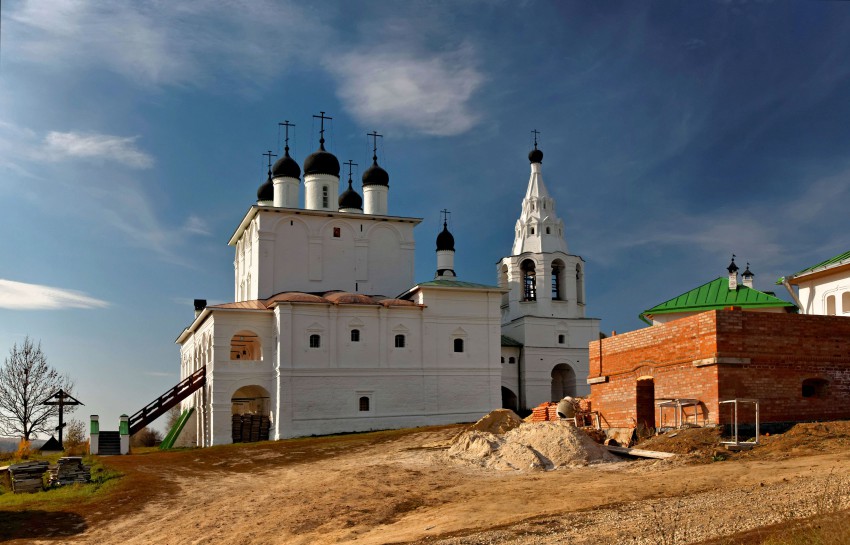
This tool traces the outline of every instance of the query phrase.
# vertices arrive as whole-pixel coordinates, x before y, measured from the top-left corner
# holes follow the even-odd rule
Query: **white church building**
[[[584,393],[587,370],[587,341],[598,337],[598,321],[584,318],[583,260],[567,253],[561,222],[539,174],[543,154],[536,149],[530,154],[532,172],[511,256],[501,260],[498,287],[460,281],[454,271],[454,240],[445,223],[437,238],[436,278],[425,282],[414,282],[414,229],[422,219],[391,215],[389,208],[389,174],[374,161],[362,176],[363,197],[354,189],[350,174],[346,191],[339,193],[340,166],[336,157],[324,148],[323,129],[319,149],[303,161],[303,206],[301,199],[301,169],[286,148],[228,242],[235,249],[234,302],[209,306],[197,300],[194,320],[177,338],[181,356],[181,379],[204,367],[207,383],[180,404],[182,409],[195,409],[179,442],[203,446],[258,439],[270,439],[473,421],[506,402],[516,407],[530,407],[566,393]]]

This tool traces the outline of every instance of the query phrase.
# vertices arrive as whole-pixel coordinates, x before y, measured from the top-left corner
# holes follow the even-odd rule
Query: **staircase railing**
[[[201,368],[146,406],[129,417],[129,433],[133,435],[165,413],[173,407],[203,386],[205,383],[205,366]]]

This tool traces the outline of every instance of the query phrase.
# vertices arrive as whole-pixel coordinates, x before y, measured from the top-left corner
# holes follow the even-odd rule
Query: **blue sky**
[[[776,279],[848,249],[850,183],[850,4],[839,2],[638,1],[612,2],[417,1],[405,2],[179,2],[11,1],[0,11],[0,173],[0,354],[27,335],[40,340],[50,363],[76,379],[78,398],[109,427],[122,412],[132,413],[177,382],[179,361],[175,337],[192,319],[192,299],[233,300],[233,251],[226,243],[265,179],[264,151],[281,149],[277,123],[287,119],[297,124],[291,147],[299,163],[317,147],[318,128],[311,116],[323,110],[333,117],[327,146],[339,159],[359,162],[356,181],[372,155],[365,133],[374,129],[385,135],[378,156],[390,175],[390,212],[425,218],[417,229],[416,280],[433,277],[440,208],[449,208],[457,247],[456,268],[461,279],[495,284],[495,262],[509,252],[528,177],[532,129],[540,129],[544,179],[566,224],[568,248],[586,259],[588,315],[601,318],[603,331],[637,329],[639,312],[724,273],[733,252],[756,273],[756,288],[772,289]]]

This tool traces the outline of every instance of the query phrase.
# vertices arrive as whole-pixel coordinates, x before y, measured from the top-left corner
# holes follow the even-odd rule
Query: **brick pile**
[[[551,402],[545,402],[533,408],[530,420],[532,422],[541,422],[546,421],[559,420],[557,413],[557,403]]]

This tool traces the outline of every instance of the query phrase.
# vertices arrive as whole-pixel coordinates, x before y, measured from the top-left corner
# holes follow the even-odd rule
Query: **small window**
[[[350,338],[351,342],[360,342],[360,333],[359,329],[352,329],[350,334]]]
[[[405,335],[401,334],[396,334],[394,340],[394,344],[395,348],[404,348],[406,339],[405,340]]]
[[[828,381],[824,379],[814,378],[810,379],[805,379],[802,384],[802,398],[820,398],[825,397],[827,393]]]
[[[311,334],[309,338],[309,344],[310,348],[320,348],[321,344],[321,339],[320,335],[316,334]]]
[[[454,352],[456,353],[460,353],[464,352],[464,340],[459,338],[455,339],[454,340]]]
[[[501,363],[504,364],[505,362],[505,358],[503,357],[501,357]]]
[[[341,228],[339,227],[334,227],[333,230],[333,237],[336,238],[340,238],[341,234]]]
[[[826,299],[826,315],[836,315],[836,299],[834,295],[829,295]]]
[[[327,208],[329,207],[329,203],[328,186],[323,186],[322,189],[322,204],[323,208]]]
[[[550,231],[550,227],[546,227],[546,234],[551,234]]]
[[[563,334],[559,334],[558,337],[558,344],[565,344],[565,335]]]
[[[530,234],[533,235],[535,234],[535,229],[532,227],[530,230]]]
[[[368,396],[361,396],[359,399],[359,411],[362,412],[369,412],[370,410],[370,400]]]
[[[516,362],[515,357],[509,357],[508,363],[511,364],[515,364]]]

